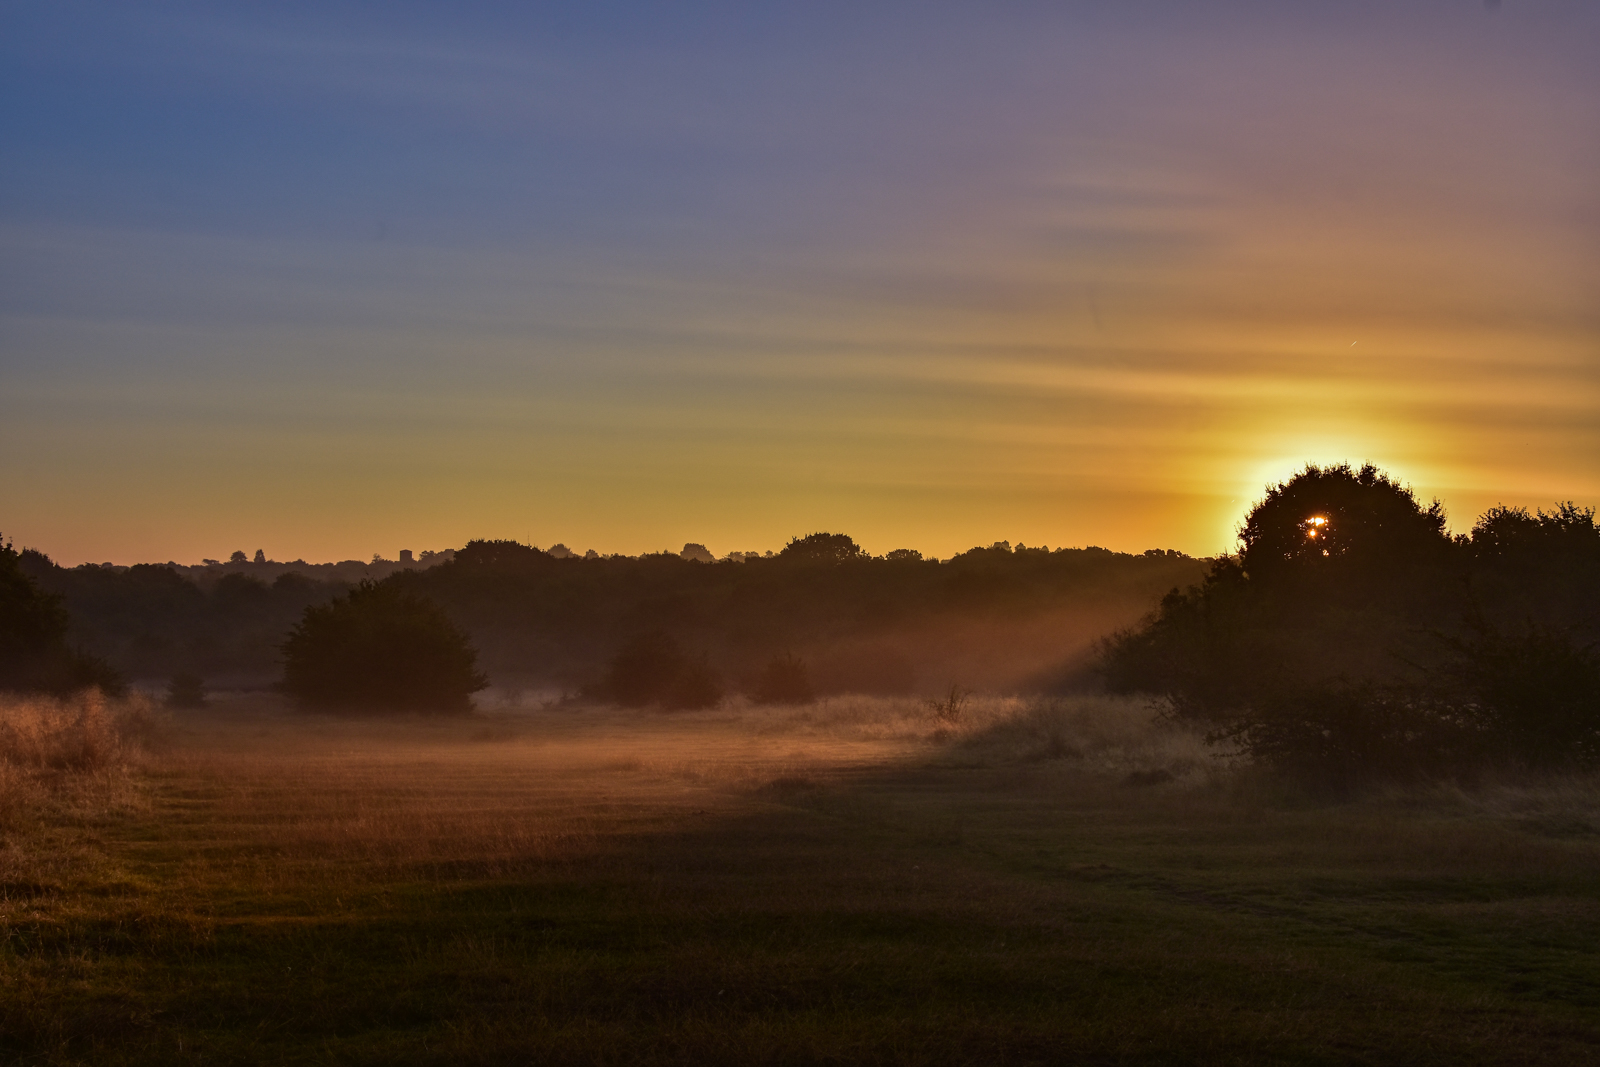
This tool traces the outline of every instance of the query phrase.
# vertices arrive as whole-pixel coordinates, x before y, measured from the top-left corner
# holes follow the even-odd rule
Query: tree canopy
[[[349,593],[326,604],[309,606],[282,645],[284,668],[282,688],[306,707],[328,710],[374,712],[401,711],[449,714],[469,712],[471,694],[487,686],[487,678],[477,670],[475,649],[436,604],[405,591],[391,582],[364,582]]]
[[[849,535],[821,532],[792,538],[780,553],[778,558],[793,562],[819,563],[832,564],[870,559],[870,555],[857,545]]]
[[[1440,503],[1421,504],[1410,490],[1371,466],[1310,467],[1268,490],[1241,528],[1239,555],[1215,561],[1201,584],[1169,592],[1146,622],[1104,642],[1101,666],[1112,689],[1161,693],[1177,716],[1211,724],[1214,740],[1230,741],[1265,759],[1347,773],[1439,770],[1506,758],[1526,764],[1557,765],[1600,761],[1600,659],[1593,648],[1600,633],[1600,538],[1592,510],[1565,503],[1549,514],[1501,507],[1484,514],[1468,537],[1449,538]]]
[[[94,685],[114,694],[126,689],[121,676],[101,660],[69,647],[67,636],[71,620],[60,597],[43,591],[22,568],[21,556],[9,541],[0,538],[0,690],[64,693]]]

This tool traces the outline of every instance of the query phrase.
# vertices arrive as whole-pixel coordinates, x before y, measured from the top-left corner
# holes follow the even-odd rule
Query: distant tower
[[[414,562],[412,550],[400,550],[399,555],[399,562],[403,564],[411,564]]]

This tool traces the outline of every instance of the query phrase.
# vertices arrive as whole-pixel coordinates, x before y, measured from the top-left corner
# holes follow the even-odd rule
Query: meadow
[[[324,1063],[894,1063],[1592,1063],[1600,1059],[1600,783],[1590,776],[1437,782],[1327,796],[1220,757],[1137,699],[977,697],[939,709],[913,698],[832,697],[807,707],[758,707],[736,700],[712,711],[665,713],[570,703],[498,708],[463,719],[343,719],[294,713],[266,696],[239,695],[189,713],[159,712],[139,702],[9,700],[0,714],[0,1061],[23,1064]]]

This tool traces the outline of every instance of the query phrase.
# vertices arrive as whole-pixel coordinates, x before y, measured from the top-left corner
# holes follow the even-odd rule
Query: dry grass
[[[0,694],[0,830],[14,829],[50,808],[59,817],[83,818],[132,803],[137,793],[131,776],[143,764],[149,744],[159,733],[160,716],[143,697],[111,701],[95,689],[68,699]]]
[[[156,728],[156,716],[148,701],[140,697],[109,701],[99,690],[90,690],[68,699],[11,695],[0,697],[0,763],[24,769],[86,773],[126,767],[137,760]]]

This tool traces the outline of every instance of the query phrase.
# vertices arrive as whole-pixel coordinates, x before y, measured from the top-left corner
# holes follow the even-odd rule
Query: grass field
[[[837,699],[812,707],[664,714],[566,706],[447,722],[346,721],[293,715],[265,701],[240,699],[151,728],[138,715],[14,703],[5,708],[9,762],[0,763],[0,1060],[10,1063],[541,1063],[1600,1063],[1600,784],[1586,779],[1416,788],[1335,800],[1308,795],[1214,759],[1193,737],[1154,726],[1140,705],[1088,699],[1044,705],[977,699],[952,723],[913,701]]]

